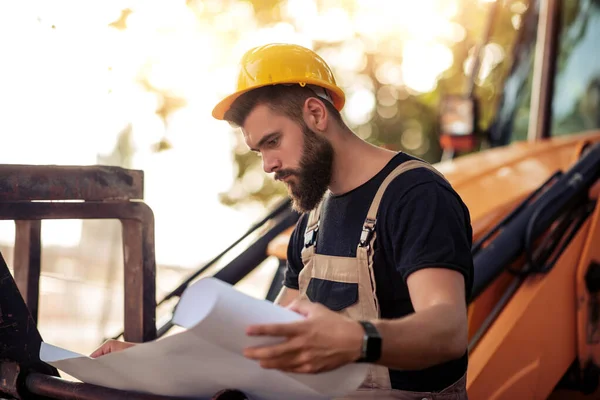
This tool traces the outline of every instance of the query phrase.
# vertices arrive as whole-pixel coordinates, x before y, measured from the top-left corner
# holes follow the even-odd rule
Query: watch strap
[[[381,355],[381,351],[382,343],[381,337],[378,331],[372,323],[367,321],[358,321],[361,325],[365,332],[364,334],[361,352],[361,356],[356,362],[365,362],[370,363],[375,362],[380,359]]]

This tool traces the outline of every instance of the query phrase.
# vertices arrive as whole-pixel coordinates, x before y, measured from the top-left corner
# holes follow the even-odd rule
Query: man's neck
[[[337,136],[333,143],[335,154],[331,181],[329,188],[332,194],[337,195],[346,193],[360,186],[365,183],[382,170],[397,153],[392,151],[369,144],[350,132],[346,132]]]

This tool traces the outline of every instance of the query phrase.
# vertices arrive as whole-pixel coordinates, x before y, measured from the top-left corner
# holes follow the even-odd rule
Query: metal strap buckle
[[[368,247],[373,233],[375,228],[375,221],[369,220],[367,220],[363,226],[359,242],[359,246],[362,247]]]
[[[305,233],[304,242],[305,249],[315,244],[318,230],[318,224],[315,228],[310,230]]]

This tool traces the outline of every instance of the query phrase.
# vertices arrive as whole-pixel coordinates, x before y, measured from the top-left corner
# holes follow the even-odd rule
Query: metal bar
[[[42,374],[36,373],[29,373],[25,379],[25,388],[31,393],[56,399],[69,400],[102,400],[106,399],[117,400],[174,400],[179,398],[173,397],[148,394],[119,390],[85,383],[68,381],[63,379]]]
[[[18,220],[25,219],[33,220],[50,219],[119,219],[124,225],[124,240],[126,253],[135,258],[126,262],[125,269],[125,292],[127,297],[125,321],[128,338],[137,341],[148,341],[156,338],[156,281],[156,267],[154,247],[154,215],[149,206],[142,201],[108,202],[67,202],[63,203],[49,202],[0,202],[0,219]],[[139,251],[141,246],[141,259],[132,252]]]
[[[156,332],[155,311],[156,307],[155,286],[156,273],[154,249],[154,234],[152,226],[145,226],[138,221],[128,220],[122,220],[123,234],[124,276],[124,340],[134,342],[142,342],[156,338]],[[145,305],[140,308],[140,304]]]
[[[29,221],[15,220],[16,228],[14,255],[14,277],[19,290],[32,316],[34,323],[37,323],[39,300],[39,284],[41,268],[41,220]]]
[[[134,220],[142,222],[149,225],[154,223],[154,218],[153,213],[146,203],[139,201],[118,201],[63,202],[14,202],[0,202],[0,220],[24,220],[61,219],[109,219]]]
[[[96,200],[119,199],[143,199],[144,171],[110,166],[64,166],[46,165],[42,166],[26,165],[0,165],[0,201],[53,200]]]
[[[554,88],[554,77],[556,65],[556,56],[558,43],[559,17],[560,0],[541,0],[534,61],[529,123],[528,130],[528,141],[537,141],[550,136],[550,126],[552,111],[552,100]]]
[[[68,400],[103,400],[107,399],[116,400],[184,400],[184,398],[158,395],[127,391],[104,387],[96,385],[78,382],[69,381],[59,378],[37,373],[29,373],[25,379],[25,387],[27,391],[33,394],[44,396],[55,399]],[[194,398],[197,400],[248,400],[247,396],[239,390],[227,389],[223,389],[210,398]]]

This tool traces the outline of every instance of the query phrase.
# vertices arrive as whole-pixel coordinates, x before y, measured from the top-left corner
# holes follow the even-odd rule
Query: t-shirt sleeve
[[[298,290],[299,288],[298,277],[303,267],[303,264],[301,254],[302,245],[304,242],[304,232],[306,228],[307,218],[307,214],[300,215],[300,217],[290,237],[287,250],[287,266],[284,274],[283,285],[289,288]]]
[[[386,254],[400,273],[405,281],[410,274],[420,269],[431,267],[445,267],[461,272],[465,277],[467,292],[469,294],[472,278],[473,264],[471,251],[472,231],[468,210],[457,194],[443,184],[434,180],[428,180],[417,184],[404,193],[399,199],[392,202],[384,223],[389,249]]]

